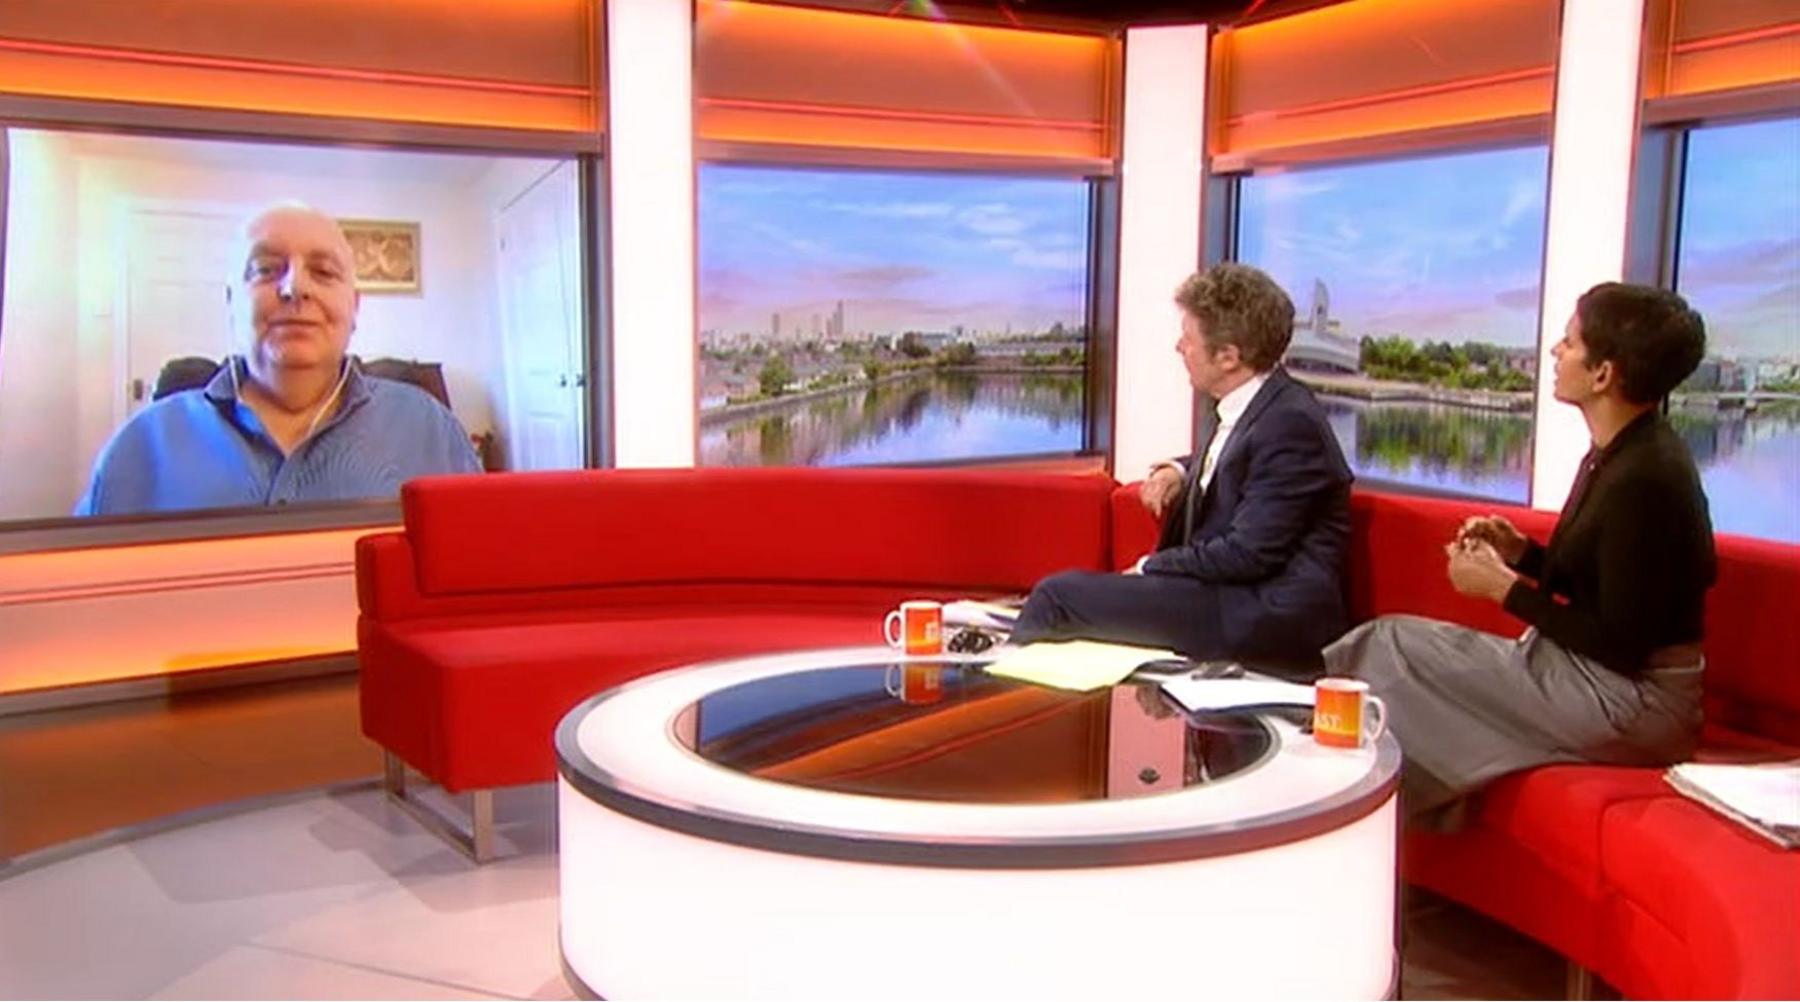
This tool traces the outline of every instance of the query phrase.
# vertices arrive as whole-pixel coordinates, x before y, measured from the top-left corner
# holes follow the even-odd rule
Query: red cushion
[[[1351,495],[1353,531],[1347,569],[1351,618],[1358,623],[1385,614],[1406,613],[1451,621],[1506,636],[1518,635],[1524,625],[1491,601],[1472,599],[1457,594],[1447,581],[1444,547],[1469,515],[1495,513],[1511,519],[1524,533],[1546,540],[1555,520],[1553,514],[1510,506],[1371,492],[1358,490]]]
[[[427,595],[704,581],[764,581],[922,584],[1023,590],[1048,573],[1071,568],[1104,569],[1110,560],[1110,477],[978,471],[777,469],[615,470],[421,478],[402,488],[403,516],[417,556],[419,589]]]
[[[1476,824],[1452,836],[1418,830],[1408,831],[1402,848],[1402,862],[1405,879],[1468,905],[1531,936],[1579,964],[1597,969],[1601,959],[1599,920],[1605,893],[1590,879],[1571,884],[1565,868],[1552,866],[1542,854],[1495,830]]]
[[[1555,765],[1511,774],[1490,785],[1478,798],[1476,823],[1512,840],[1539,856],[1548,867],[1560,873],[1572,885],[1594,890],[1599,889],[1602,823],[1608,811],[1619,803],[1666,795],[1667,789],[1656,770],[1598,765]]]
[[[705,660],[781,650],[879,643],[880,610],[767,608],[725,610],[665,609],[627,617],[536,618],[519,616],[468,617],[454,621],[420,621],[364,635],[364,732],[452,791],[549,780],[554,777],[553,730],[563,715],[579,701],[637,676]]]
[[[1705,678],[1708,719],[1735,728],[1800,745],[1800,652],[1800,615],[1796,615],[1796,596],[1800,596],[1800,546],[1721,534],[1716,539],[1720,576],[1707,596],[1705,648],[1708,662]]]
[[[1138,558],[1154,551],[1160,535],[1161,524],[1144,506],[1140,498],[1141,483],[1135,482],[1115,488],[1111,497],[1113,550],[1111,569],[1120,570],[1133,566]]]
[[[1603,820],[1601,874],[1618,900],[1614,907],[1617,922],[1633,934],[1611,937],[1613,955],[1605,965],[1607,976],[1629,997],[1740,998],[1793,998],[1800,994],[1800,851],[1785,851],[1692,801],[1672,794],[1616,806]],[[1679,942],[1679,951],[1656,947]]]

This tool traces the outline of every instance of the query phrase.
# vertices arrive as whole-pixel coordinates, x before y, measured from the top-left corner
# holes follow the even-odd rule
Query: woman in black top
[[[1506,773],[1546,763],[1583,761],[1637,765],[1668,764],[1690,755],[1699,730],[1703,601],[1715,575],[1712,530],[1698,475],[1687,449],[1658,412],[1660,401],[1694,370],[1704,353],[1704,323],[1677,294],[1662,290],[1607,282],[1584,294],[1555,349],[1555,397],[1581,409],[1593,441],[1547,546],[1529,539],[1499,515],[1469,518],[1447,547],[1449,581],[1462,594],[1494,600],[1530,626],[1516,641],[1419,616],[1387,616],[1362,625],[1323,651],[1329,673],[1363,678],[1387,703],[1392,726],[1407,756],[1402,795],[1408,817],[1443,829],[1458,825],[1463,795]]]

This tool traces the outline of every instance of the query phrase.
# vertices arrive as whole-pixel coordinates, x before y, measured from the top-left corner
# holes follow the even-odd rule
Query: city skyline
[[[845,305],[845,334],[890,335],[908,331],[1040,329],[1080,323],[1085,306],[1088,186],[1083,180],[704,165],[699,176],[700,328],[724,335],[770,333],[772,316],[780,314],[785,337],[802,318],[832,315],[840,299]]]

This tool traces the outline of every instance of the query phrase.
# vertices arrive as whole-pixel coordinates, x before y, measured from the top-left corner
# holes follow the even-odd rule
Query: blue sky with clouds
[[[1750,358],[1777,357],[1800,361],[1800,118],[1783,119],[1698,129],[1690,134],[1677,286],[1707,320],[1710,354]]]
[[[1299,311],[1308,310],[1315,279],[1326,283],[1333,313],[1351,336],[1399,334],[1421,340],[1485,341],[1513,347],[1535,346],[1547,183],[1547,151],[1542,146],[1305,169],[1254,176],[1243,185],[1239,259],[1266,269],[1293,294]]]
[[[1046,328],[1052,323],[1079,324],[1085,297],[1088,188],[1081,180],[705,165],[699,179],[700,328],[727,332],[767,333],[771,312],[782,312],[784,332],[818,314],[828,316],[837,300],[845,300],[847,330],[883,334],[906,330],[947,330],[960,323],[972,330]]]

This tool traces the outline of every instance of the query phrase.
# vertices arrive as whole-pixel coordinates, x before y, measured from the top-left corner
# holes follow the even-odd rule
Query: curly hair
[[[1279,362],[1292,337],[1295,310],[1291,300],[1274,280],[1257,268],[1235,263],[1223,263],[1185,279],[1174,296],[1176,304],[1199,321],[1207,351],[1215,353],[1228,344],[1236,346],[1245,363],[1258,372],[1271,369]]]
[[[1672,291],[1645,286],[1610,282],[1595,286],[1580,297],[1575,308],[1589,369],[1609,360],[1619,372],[1621,393],[1632,403],[1643,404],[1662,400],[1695,370],[1704,356],[1706,340],[1703,319],[1683,298]]]

